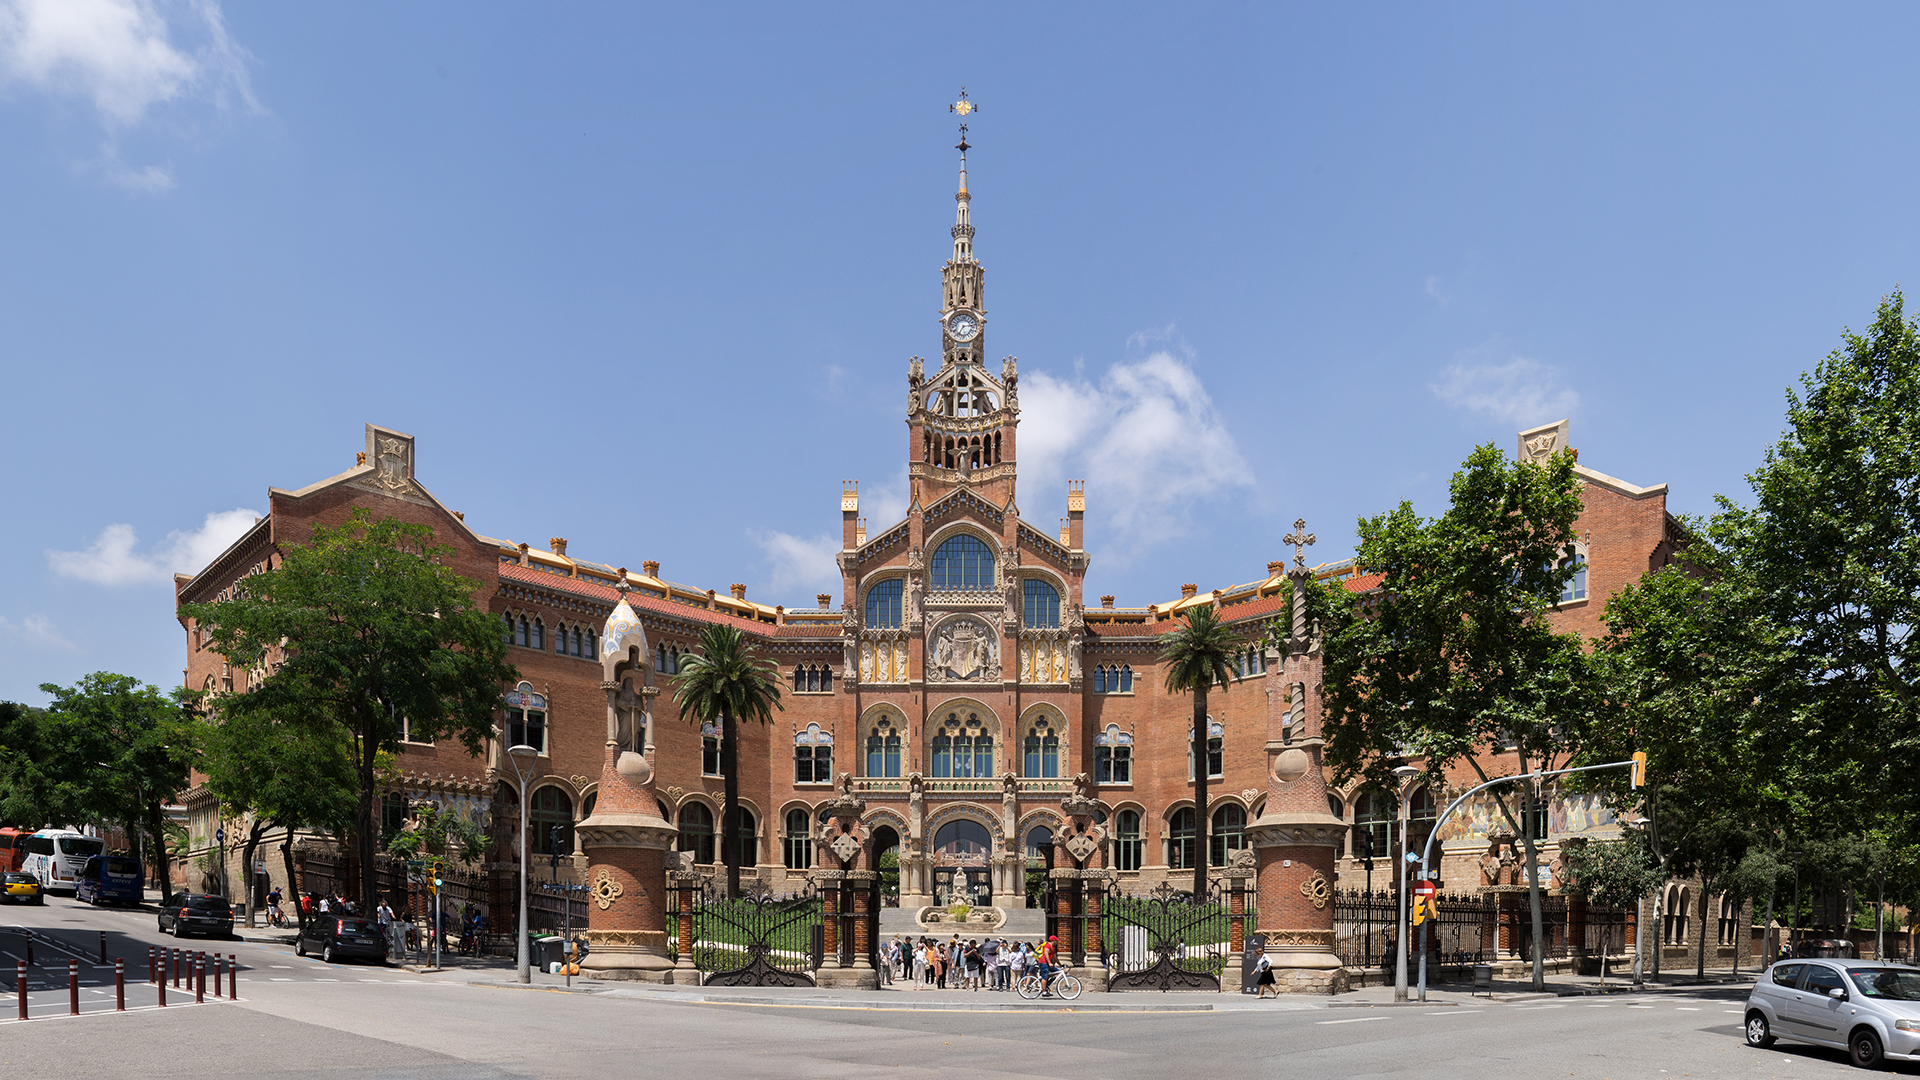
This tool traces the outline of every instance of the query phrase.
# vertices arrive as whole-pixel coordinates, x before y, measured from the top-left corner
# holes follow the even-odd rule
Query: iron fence
[[[1109,990],[1218,990],[1228,961],[1244,950],[1246,933],[1256,924],[1255,892],[1236,878],[1199,898],[1164,883],[1150,893],[1106,895],[1097,926],[1108,957]]]

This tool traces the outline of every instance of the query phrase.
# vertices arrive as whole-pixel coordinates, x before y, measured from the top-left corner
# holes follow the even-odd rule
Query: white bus
[[[104,854],[104,841],[68,829],[43,829],[22,841],[27,853],[21,870],[35,877],[41,884],[43,891],[76,892],[78,881],[89,857]]]

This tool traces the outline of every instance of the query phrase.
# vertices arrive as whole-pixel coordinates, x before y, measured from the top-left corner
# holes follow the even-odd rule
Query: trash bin
[[[1485,964],[1476,964],[1473,968],[1473,983],[1472,992],[1476,993],[1482,990],[1486,990],[1491,994],[1493,988],[1492,979],[1492,966]]]
[[[530,944],[530,954],[531,966],[542,971],[549,971],[553,966],[564,959],[562,949],[564,939],[556,935],[534,936]]]

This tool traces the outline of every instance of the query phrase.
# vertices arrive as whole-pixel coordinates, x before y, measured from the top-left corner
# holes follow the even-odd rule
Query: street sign
[[[224,828],[217,828],[215,834],[216,843],[224,844],[226,834]]]
[[[1414,883],[1413,890],[1416,894],[1425,897],[1430,897],[1434,896],[1437,890],[1434,882],[1427,880],[1419,880]]]

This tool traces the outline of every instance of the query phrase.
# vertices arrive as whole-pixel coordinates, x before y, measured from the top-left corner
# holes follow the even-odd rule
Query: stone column
[[[820,868],[814,872],[815,880],[821,884],[826,952],[818,981],[821,986],[868,989],[878,988],[878,973],[870,963],[871,933],[868,909],[877,873],[860,865],[868,837],[859,820],[865,804],[853,791],[850,773],[839,776],[841,794],[818,807],[827,822],[816,850]],[[842,947],[851,945],[851,963],[842,963]]]
[[[1320,641],[1309,630],[1305,615],[1305,590],[1313,576],[1296,553],[1296,567],[1288,572],[1294,597],[1292,628],[1282,675],[1286,683],[1305,684],[1304,717],[1288,742],[1288,701],[1270,696],[1268,711],[1268,745],[1270,764],[1264,813],[1248,829],[1255,853],[1258,888],[1257,931],[1263,935],[1279,988],[1289,992],[1333,994],[1348,990],[1349,976],[1335,950],[1334,915],[1335,858],[1349,824],[1329,811],[1322,758]],[[1300,543],[1312,543],[1312,536],[1304,534],[1304,522],[1295,523]]]
[[[1101,905],[1098,898],[1109,873],[1099,865],[1104,859],[1106,831],[1094,821],[1101,808],[1091,794],[1091,783],[1086,773],[1074,777],[1075,791],[1062,799],[1061,806],[1067,820],[1062,834],[1056,838],[1056,860],[1066,860],[1071,868],[1050,871],[1061,905],[1063,960],[1077,954],[1081,959],[1074,973],[1091,984],[1093,989],[1105,990],[1107,979],[1097,922]]]
[[[1246,914],[1248,893],[1257,887],[1257,856],[1250,852],[1236,851],[1230,865],[1221,873],[1227,887],[1230,925],[1229,944],[1230,952],[1221,976],[1221,991],[1236,993],[1241,991],[1246,944]]]
[[[677,832],[651,809],[651,768],[640,754],[617,751],[610,740],[593,816],[575,826],[579,841],[588,858],[588,954],[581,963],[584,972],[598,978],[670,982],[673,964],[667,955],[664,858]]]

